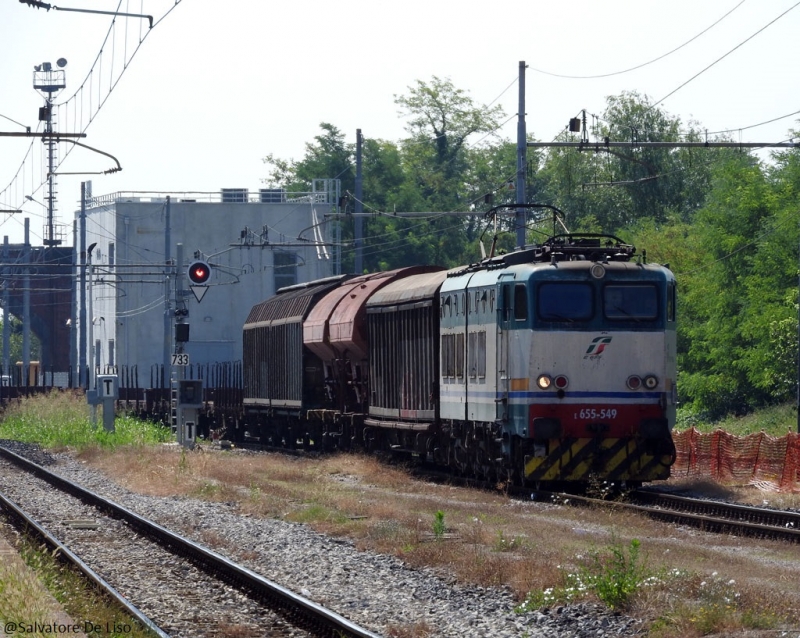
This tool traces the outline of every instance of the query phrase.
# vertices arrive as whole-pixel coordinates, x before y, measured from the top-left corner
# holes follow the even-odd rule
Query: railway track
[[[694,527],[710,533],[728,534],[800,543],[800,513],[790,511],[769,509],[705,499],[666,494],[655,489],[640,489],[628,493],[625,499],[607,500],[566,493],[524,490],[515,487],[510,493],[536,499],[567,503],[574,505],[609,508],[636,512],[664,522]]]
[[[125,608],[131,616],[158,635],[214,636],[225,635],[225,624],[248,629],[251,635],[291,636],[328,636],[360,638],[379,638],[375,634],[314,602],[262,577],[258,574],[115,503],[61,477],[1,446],[0,459],[6,462],[3,473],[18,472],[17,481],[10,481],[25,488],[16,492],[17,504],[4,497],[0,500],[3,510],[38,533],[77,565],[92,580]],[[139,601],[133,598],[142,595],[135,582],[142,573],[155,574],[159,592],[155,597],[151,592]],[[53,487],[63,494],[59,506],[37,504],[43,490],[50,490],[46,502],[53,503]],[[58,536],[35,521],[34,517],[59,528]],[[117,557],[117,564],[108,564],[108,549]],[[135,564],[135,557],[148,557],[145,564]],[[97,570],[89,564],[101,565]]]
[[[636,508],[652,517],[688,525],[693,525],[705,530],[720,533],[728,533],[800,543],[800,513],[786,510],[777,510],[734,503],[668,494],[652,489],[640,489],[630,493],[631,504],[627,506]]]

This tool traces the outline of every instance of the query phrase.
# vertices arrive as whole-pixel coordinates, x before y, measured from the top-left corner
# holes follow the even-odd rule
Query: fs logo
[[[587,358],[591,359],[598,358],[605,349],[606,345],[611,343],[612,337],[608,336],[608,337],[601,336],[593,339],[584,356],[585,360]]]

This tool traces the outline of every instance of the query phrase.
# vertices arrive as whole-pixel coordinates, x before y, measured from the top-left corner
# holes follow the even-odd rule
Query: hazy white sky
[[[80,196],[80,182],[91,178],[95,195],[121,191],[216,191],[227,186],[257,190],[268,171],[261,159],[269,153],[298,160],[324,121],[336,125],[352,143],[359,127],[365,136],[397,141],[404,136],[404,123],[393,100],[417,79],[447,77],[479,103],[501,103],[510,119],[499,133],[515,140],[519,60],[527,62],[527,131],[542,140],[550,140],[582,109],[601,114],[607,96],[632,89],[659,101],[713,63],[711,67],[665,100],[662,107],[685,122],[695,120],[710,131],[735,129],[734,137],[743,141],[783,141],[791,128],[799,129],[798,115],[756,128],[745,128],[800,110],[800,9],[798,0],[605,0],[493,0],[406,0],[402,3],[302,0],[180,0],[55,0],[56,7],[152,14],[157,19],[174,8],[147,36],[133,58],[129,59],[147,22],[119,19],[111,38],[104,43],[112,17],[32,8],[13,0],[0,0],[0,131],[22,131],[20,124],[36,129],[43,98],[32,88],[34,65],[64,57],[67,87],[54,102],[64,102],[83,82],[102,47],[103,60],[77,104],[55,127],[71,133],[105,100],[82,142],[116,157],[124,170],[112,175],[61,176],[58,180],[58,221],[70,224]],[[24,198],[26,194],[45,201],[42,142],[35,141],[29,162],[23,162],[31,140],[0,136],[0,208],[23,208],[23,215],[0,215],[0,236],[9,234],[11,243],[22,241],[23,216],[31,217],[32,243],[41,242],[45,208]],[[64,161],[61,172],[102,171],[115,165],[109,158],[79,148]],[[695,37],[729,12],[721,22],[674,53],[634,71],[592,79],[569,79],[541,73],[581,76],[612,74],[654,60]],[[127,69],[108,96],[108,90],[127,59]],[[60,144],[62,156],[71,145]]]

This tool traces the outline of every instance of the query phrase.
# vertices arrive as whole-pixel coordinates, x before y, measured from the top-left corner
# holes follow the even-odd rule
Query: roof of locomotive
[[[651,264],[646,263],[646,251],[637,256],[635,246],[624,242],[616,236],[590,233],[575,233],[550,237],[540,245],[485,259],[477,263],[451,270],[448,274],[449,278],[460,278],[468,276],[470,287],[491,285],[504,273],[543,272],[547,269],[566,272],[591,269],[595,263],[607,270],[620,272],[663,271],[666,279],[674,278],[667,265]],[[441,290],[453,290],[462,286],[445,284]]]

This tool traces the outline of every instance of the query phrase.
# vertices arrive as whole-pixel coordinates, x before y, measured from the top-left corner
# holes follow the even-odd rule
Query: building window
[[[285,287],[297,284],[297,256],[295,253],[281,252],[276,251],[273,256],[274,262],[274,276],[275,290]]]

